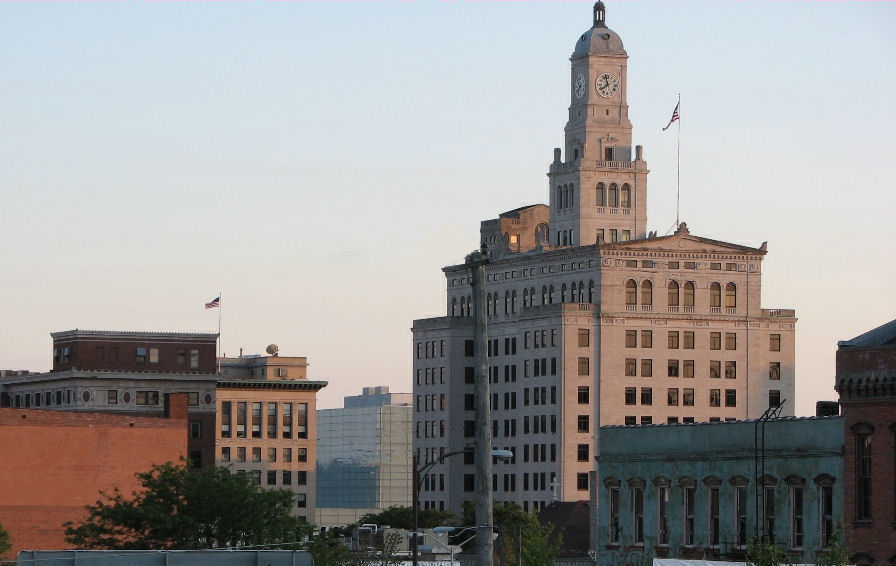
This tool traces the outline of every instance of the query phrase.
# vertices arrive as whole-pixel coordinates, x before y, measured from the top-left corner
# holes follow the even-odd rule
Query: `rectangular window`
[[[625,344],[626,348],[633,348],[637,347],[637,330],[626,330],[625,337]]]
[[[636,405],[636,387],[625,387],[625,405]]]
[[[590,347],[590,329],[578,329],[578,347]]]
[[[577,430],[581,433],[585,433],[589,432],[589,415],[578,415],[577,422]]]
[[[230,462],[231,460],[231,448],[229,447],[222,447],[221,452],[221,461],[224,462]]]
[[[202,424],[200,420],[190,420],[190,439],[202,439],[202,429],[201,424]]]
[[[857,467],[856,476],[856,521],[871,521],[872,489],[871,491],[872,471],[871,434],[867,433],[856,434],[856,463]]]
[[[695,370],[695,365],[694,360],[683,360],[682,375],[685,378],[694,378]]]
[[[709,543],[711,547],[718,547],[720,539],[720,488],[715,486],[709,487],[709,499],[708,503],[709,509]]]
[[[780,362],[769,362],[769,380],[780,380],[781,372],[781,366]]]
[[[298,493],[296,494],[297,500],[297,508],[306,508],[307,506],[307,495],[304,493]]]
[[[641,405],[652,406],[652,388],[648,387],[643,387],[645,388],[641,388]]]
[[[625,416],[624,423],[627,426],[633,426],[637,424],[637,420],[635,416]]]
[[[283,470],[282,473],[282,485],[287,486],[293,485],[292,484],[292,471],[290,470]]]
[[[620,516],[620,499],[618,487],[610,487],[608,494],[609,507],[608,512],[609,521],[608,538],[608,543],[612,545],[619,543],[620,526],[619,522]]]
[[[737,391],[734,389],[725,389],[725,407],[736,407],[737,403],[736,402],[736,395]]]
[[[155,364],[159,363],[159,349],[157,348],[150,348],[149,351],[149,362]]]
[[[252,418],[251,422],[252,438],[261,438],[262,436],[261,432],[262,410],[262,402],[252,402]]]
[[[270,462],[276,462],[277,460],[277,449],[272,447],[267,449],[267,461]]]
[[[590,403],[590,391],[588,386],[578,386],[577,399],[579,404],[586,404]]]
[[[277,471],[275,470],[268,470],[266,476],[267,474],[267,485],[276,485],[277,479]]]
[[[118,397],[117,390],[108,390],[107,393],[107,404],[117,404],[118,402]]]
[[[695,335],[693,331],[684,331],[683,334],[683,349],[695,349]]]
[[[709,378],[721,378],[721,361],[717,360],[711,360],[709,364]]]
[[[762,532],[763,536],[768,538],[771,542],[775,542],[775,486],[765,485],[763,488],[763,508],[761,511],[763,514],[763,525]]]
[[[741,547],[745,546],[747,542],[747,486],[735,486],[735,545]]]
[[[144,363],[146,359],[147,349],[144,347],[136,347],[135,363]]]
[[[261,462],[261,447],[252,447],[252,461],[255,462]]]
[[[222,401],[221,408],[221,438],[231,438],[232,401]]]
[[[682,406],[694,406],[694,401],[695,393],[693,388],[684,388],[682,394]]]
[[[283,459],[284,462],[292,462],[292,449],[291,447],[287,447],[282,449]]]
[[[181,349],[177,351],[177,364],[180,365],[185,365],[186,363],[186,351]]]
[[[819,499],[820,516],[821,546],[823,547],[827,546],[834,533],[833,502],[833,485],[821,485]]]
[[[725,361],[725,379],[736,379],[737,375],[736,368],[736,361]]]
[[[246,448],[244,447],[237,447],[237,461],[240,462],[245,462],[246,460]]]
[[[667,406],[678,406],[679,402],[679,390],[676,388],[668,388],[667,393]]]
[[[640,545],[644,545],[644,499],[642,487],[633,487],[631,499],[632,505],[632,511],[633,527],[632,540],[633,544]]]
[[[721,407],[721,398],[720,389],[709,389],[709,403],[710,407]]]
[[[578,473],[576,478],[577,482],[577,490],[582,491],[588,491],[588,473]]]
[[[690,486],[686,486],[682,488],[683,520],[683,542],[685,546],[693,546],[695,538],[695,488]]]
[[[307,483],[307,471],[297,471],[296,474],[296,485],[306,485]]]
[[[641,362],[641,377],[652,377],[652,359],[642,359]]]
[[[267,403],[267,438],[274,439],[278,438],[277,429],[278,416],[277,413],[277,403]]]
[[[769,334],[769,350],[772,351],[777,352],[781,351],[781,334]]]
[[[466,492],[473,492],[475,483],[474,482],[474,474],[464,474],[463,479],[463,490]]]
[[[657,491],[657,545],[665,546],[669,544],[669,529],[668,518],[669,496],[670,488],[663,486],[658,486]]]
[[[308,439],[308,407],[307,403],[296,403],[296,438],[303,439]]]
[[[791,519],[791,533],[790,548],[802,548],[803,544],[803,486],[794,485],[790,487]]]
[[[582,462],[587,462],[589,459],[589,444],[577,444],[577,461]]]
[[[135,398],[136,405],[153,406],[159,405],[159,391],[137,391],[136,394],[136,400]]]
[[[668,349],[678,349],[679,345],[680,335],[678,331],[668,331]]]
[[[736,333],[726,333],[726,337],[725,348],[727,350],[737,350],[737,337]]]
[[[637,363],[636,359],[630,358],[625,358],[625,376],[636,376],[637,372]]]
[[[190,369],[199,369],[199,350],[195,349],[190,351]]]
[[[769,390],[769,408],[778,407],[781,403],[781,397],[780,390]]]
[[[297,456],[296,461],[300,463],[305,463],[308,459],[308,453],[307,448],[297,448]]]
[[[648,330],[641,330],[641,348],[652,348],[653,344],[652,335],[652,331]]]
[[[465,357],[474,357],[474,340],[464,340],[464,353]]]
[[[281,434],[284,439],[289,439],[293,438],[292,426],[293,424],[292,407],[292,403],[284,403],[282,406],[282,414],[281,421],[282,419]]]
[[[721,263],[719,262],[711,262],[710,265],[710,270],[721,270]]]
[[[667,365],[667,373],[668,377],[679,377],[679,360],[673,360],[669,359]]]
[[[710,350],[721,350],[721,332],[710,332]]]
[[[586,357],[579,357],[578,360],[578,375],[585,376],[589,375],[590,371],[590,359]]]
[[[188,392],[188,406],[198,406],[199,404],[199,393],[197,392]]]

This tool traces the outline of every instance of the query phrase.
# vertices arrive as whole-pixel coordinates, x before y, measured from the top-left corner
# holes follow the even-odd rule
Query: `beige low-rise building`
[[[558,148],[548,169],[550,204],[515,210],[481,224],[481,240],[487,249],[486,302],[493,447],[512,450],[513,460],[494,463],[492,484],[495,500],[516,502],[528,510],[544,508],[551,500],[587,500],[601,425],[714,421],[755,418],[784,401],[783,415],[794,415],[794,310],[766,309],[761,307],[762,265],[767,246],[752,247],[696,236],[682,221],[672,235],[659,237],[647,231],[647,165],[642,147],[633,145],[627,105],[627,56],[619,36],[606,26],[603,4],[596,4],[592,27],[578,38],[571,60],[569,121],[566,126],[565,160]],[[433,461],[443,452],[461,451],[474,437],[476,366],[473,344],[473,293],[468,265],[446,266],[446,316],[414,320],[415,451],[420,461]],[[464,500],[473,499],[474,469],[471,455],[448,459],[431,470],[437,479],[421,493],[422,505],[459,511]]]

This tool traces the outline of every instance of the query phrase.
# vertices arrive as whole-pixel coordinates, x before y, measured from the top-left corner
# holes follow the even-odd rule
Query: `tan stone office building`
[[[494,499],[517,502],[527,509],[541,509],[550,501],[587,499],[599,424],[640,424],[757,418],[771,405],[786,400],[782,415],[793,415],[795,312],[787,309],[764,309],[761,305],[761,268],[767,245],[758,248],[698,237],[682,222],[673,235],[662,237],[647,232],[647,166],[641,146],[633,146],[627,103],[627,56],[620,37],[606,26],[603,4],[595,5],[593,26],[578,38],[571,58],[570,103],[564,152],[557,148],[547,174],[550,182],[549,204],[513,210],[482,223],[481,236],[490,257],[486,278],[493,447],[513,450],[514,460],[493,465]],[[444,267],[447,289],[446,316],[414,321],[415,450],[423,462],[473,442],[475,369],[470,271],[464,264]],[[451,458],[433,469],[434,481],[421,494],[422,505],[459,511],[462,501],[473,497],[474,467],[469,456]]]
[[[234,472],[249,474],[257,484],[265,487],[290,489],[296,496],[296,515],[313,522],[315,511],[316,417],[316,395],[328,382],[307,380],[307,358],[279,356],[275,345],[268,348],[269,356],[250,355],[233,358],[220,357],[221,379],[217,382],[216,465],[230,467]]]

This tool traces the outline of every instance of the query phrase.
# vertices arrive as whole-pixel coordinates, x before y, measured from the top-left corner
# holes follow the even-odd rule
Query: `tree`
[[[521,562],[523,566],[548,566],[552,564],[560,552],[562,545],[562,533],[555,532],[555,526],[551,523],[541,524],[538,520],[536,513],[525,514],[525,519],[521,529]]]
[[[392,506],[379,513],[371,513],[363,515],[358,522],[362,524],[372,524],[413,531],[413,508],[409,506]],[[453,518],[453,514],[449,511],[430,509],[418,509],[419,528],[423,529],[449,524]]]
[[[232,474],[228,468],[209,467],[199,472],[189,472],[184,465],[168,463],[154,467],[148,472],[136,474],[142,487],[127,498],[116,489],[112,493],[100,492],[101,498],[93,505],[86,506],[88,518],[79,524],[65,523],[66,541],[79,548],[134,549],[186,549],[232,547],[301,541],[313,528],[291,514],[294,504],[294,496],[289,490],[268,490],[260,488],[246,474]]]
[[[844,526],[842,520],[822,551],[818,555],[818,564],[821,566],[846,566],[848,562],[847,551],[844,542]]]
[[[535,513],[527,513],[518,504],[507,502],[493,502],[493,520],[499,535],[495,542],[495,549],[500,564],[517,564],[521,555],[522,564],[529,566],[541,566],[551,564],[561,549],[562,537],[560,533],[554,534],[555,526],[549,523],[544,525],[540,524]],[[475,524],[475,507],[473,501],[464,501],[463,512],[465,524]]]
[[[777,566],[787,563],[785,554],[772,542],[764,536],[761,540],[755,537],[749,541],[746,562],[747,566]]]
[[[11,545],[9,533],[3,528],[2,524],[0,524],[0,559],[11,547]]]

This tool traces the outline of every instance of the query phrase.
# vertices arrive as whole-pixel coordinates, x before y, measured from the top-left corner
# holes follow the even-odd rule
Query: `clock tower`
[[[570,102],[568,121],[565,128],[565,154],[557,147],[548,174],[550,185],[550,243],[554,246],[575,246],[627,240],[644,237],[646,229],[646,184],[648,171],[640,146],[632,148],[632,126],[628,116],[627,93],[627,55],[620,37],[606,26],[606,15],[604,3],[599,0],[594,6],[592,27],[579,37],[571,58]]]

